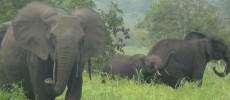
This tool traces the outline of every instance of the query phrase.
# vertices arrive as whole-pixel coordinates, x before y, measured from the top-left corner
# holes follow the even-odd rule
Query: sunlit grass
[[[83,89],[82,100],[202,100],[229,100],[230,98],[230,84],[229,86],[230,80],[230,76],[223,78],[218,77],[212,72],[211,68],[207,68],[205,72],[203,83],[202,87],[198,87],[196,84],[192,83],[185,82],[183,86],[175,90],[170,87],[163,84],[142,84],[135,82],[132,80],[128,80],[124,79],[120,80],[107,80],[107,84],[102,84],[101,82],[101,78],[99,74],[94,74],[92,79],[91,82],[87,76],[87,73],[84,73],[84,80]],[[58,99],[59,100],[63,100],[64,98],[64,94]]]

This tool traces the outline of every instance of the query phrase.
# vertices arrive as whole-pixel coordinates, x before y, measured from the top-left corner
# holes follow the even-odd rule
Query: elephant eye
[[[51,33],[50,36],[49,41],[52,47],[54,48],[56,44],[56,39],[55,35]]]

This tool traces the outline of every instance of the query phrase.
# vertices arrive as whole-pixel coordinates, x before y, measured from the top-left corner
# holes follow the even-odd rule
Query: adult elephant
[[[179,80],[183,79],[184,78],[190,81],[198,81],[200,86],[202,84],[202,80],[205,68],[207,63],[212,60],[221,60],[221,59],[225,60],[226,64],[226,74],[230,73],[229,72],[229,64],[230,52],[228,46],[224,43],[222,39],[217,37],[207,37],[200,39],[194,39],[197,37],[192,37],[188,36],[185,40],[177,39],[166,39],[162,40],[159,42],[154,46],[152,48],[149,52],[148,55],[155,54],[159,55],[163,60],[167,58],[167,56],[170,52],[174,51],[175,53],[169,61],[165,69],[169,72],[168,73],[162,72],[162,76],[159,77],[162,78],[163,82],[169,85],[174,88],[176,88],[180,85]],[[193,36],[195,35],[190,35]]]
[[[11,83],[18,82],[22,81],[22,85],[26,92],[27,97],[32,100],[55,100],[55,96],[56,97],[62,94],[66,86],[68,87],[65,97],[66,100],[80,100],[82,92],[82,70],[84,65],[90,58],[95,56],[102,51],[106,44],[106,28],[102,20],[98,14],[94,11],[90,9],[86,8],[80,8],[73,11],[71,15],[67,15],[65,12],[43,3],[39,2],[32,2],[27,5],[21,9],[9,28],[8,29],[2,41],[0,53],[3,60],[2,66],[3,68],[5,77],[2,79],[6,84]]]
[[[184,40],[197,40],[201,39],[206,38],[206,35],[199,32],[190,32],[185,36]],[[230,67],[229,63],[230,64],[229,62],[229,58],[224,58],[226,59],[222,59],[225,61],[226,65],[224,72],[218,72],[216,69],[216,67],[213,67],[213,72],[214,70],[215,74],[221,77],[227,76],[226,75],[229,73],[230,69],[229,65]]]
[[[136,54],[132,56],[117,54],[113,55],[109,60],[105,62],[104,66],[101,72],[102,72],[101,77],[102,75],[102,82],[105,83],[105,77],[108,73],[114,80],[114,75],[117,75],[122,78],[128,77],[126,78],[131,79],[134,77],[135,80],[139,80],[140,76],[143,75],[143,79],[148,83],[152,82],[151,81],[150,77],[154,74],[156,73],[159,75],[161,75],[158,70],[163,70],[168,63],[168,60],[173,53],[170,53],[165,61],[162,61],[160,57],[158,55],[152,54],[148,56],[147,56],[143,54]]]

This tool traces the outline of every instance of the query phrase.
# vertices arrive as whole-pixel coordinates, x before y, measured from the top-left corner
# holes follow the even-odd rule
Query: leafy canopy
[[[145,13],[144,18],[140,21],[136,27],[136,28],[140,28],[143,32],[147,31],[147,36],[139,35],[137,35],[138,34],[142,34],[142,32],[136,32],[136,38],[137,39],[142,40],[143,43],[148,45],[151,44],[160,39],[168,37],[178,37],[182,38],[186,33],[193,31],[197,31],[205,33],[218,33],[219,31],[219,19],[216,13],[216,10],[214,6],[205,0],[152,0],[151,3],[150,9],[149,11]],[[142,37],[137,37],[140,36]]]

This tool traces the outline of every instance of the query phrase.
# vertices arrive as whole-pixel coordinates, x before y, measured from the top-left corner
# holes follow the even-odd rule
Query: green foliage
[[[95,8],[96,6],[93,0],[41,0],[47,2],[48,2],[48,3],[53,5],[55,7],[60,8],[68,12],[69,12],[76,8],[81,7]]]
[[[196,31],[202,32],[205,33],[219,33],[220,26],[219,19],[217,15],[216,10],[210,3],[205,0],[152,0],[150,10],[145,14],[144,19],[135,27],[139,28],[143,28],[149,32],[146,37],[145,39],[149,39],[150,43],[149,44],[155,43],[153,42],[155,41],[163,38],[170,37],[177,37],[182,38],[187,32]]]
[[[4,90],[1,90],[0,88],[0,100],[27,100],[25,94],[23,93],[25,93],[21,87],[20,86],[22,85],[18,84],[13,84],[12,87],[13,85],[13,89],[10,90],[10,92],[8,92]]]
[[[15,16],[18,9],[19,9],[31,0],[15,0],[17,1],[13,0],[0,0],[0,16],[1,14],[0,19],[0,23],[1,23],[12,20]]]
[[[221,26],[220,36],[221,36],[226,39],[228,43],[230,46],[230,37],[229,33],[230,29],[230,1],[228,0],[219,0],[217,1],[213,1],[213,5],[216,6],[217,12],[218,10],[218,15],[221,21],[221,25],[220,28]]]
[[[124,22],[122,16],[123,11],[120,9],[116,3],[111,3],[110,8],[108,12],[102,11],[104,10],[100,10],[100,15],[101,13],[102,18],[106,24],[108,33],[107,45],[103,53],[97,57],[98,58],[93,59],[93,65],[94,70],[100,70],[102,68],[103,64],[105,61],[106,60],[114,54],[116,53],[116,50],[118,50],[118,52],[124,53],[123,49],[122,48],[126,45],[123,42],[124,39],[128,39],[129,37],[129,33],[128,35],[129,29],[125,28],[124,26]]]

